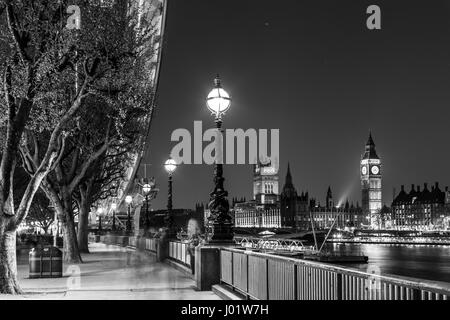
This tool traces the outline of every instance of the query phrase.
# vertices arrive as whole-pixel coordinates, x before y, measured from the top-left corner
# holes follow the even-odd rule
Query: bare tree
[[[58,162],[54,166],[55,170],[42,181],[41,187],[52,203],[58,213],[58,219],[62,222],[64,242],[64,260],[71,263],[82,262],[78,247],[73,210],[74,195],[85,178],[88,178],[89,169],[106,153],[109,148],[121,142],[126,143],[126,135],[130,122],[134,122],[134,130],[139,130],[139,121],[151,110],[153,101],[153,88],[144,82],[147,76],[142,70],[145,64],[155,53],[142,45],[152,37],[154,29],[151,25],[141,24],[138,31],[133,18],[125,14],[122,6],[102,7],[88,5],[84,8],[87,30],[80,34],[76,43],[77,51],[75,67],[81,58],[92,63],[75,69],[75,89],[86,87],[84,96],[80,103],[80,107],[68,126],[66,144]],[[25,141],[20,150],[25,167],[31,176],[40,157],[40,144],[35,130],[25,137]],[[73,82],[61,81],[54,85],[46,103],[56,103],[58,108],[71,101]],[[45,141],[48,133],[44,132],[39,136]],[[86,208],[81,206],[81,211]]]
[[[52,180],[45,177],[52,171],[60,175],[63,157],[67,156],[66,143],[69,136],[72,146],[80,114],[86,107],[85,99],[94,96],[104,96],[108,104],[120,115],[122,106],[133,103],[131,98],[125,96],[117,101],[112,100],[110,95],[103,95],[103,91],[112,79],[120,79],[118,70],[130,72],[135,68],[142,68],[136,58],[150,53],[142,49],[142,44],[151,38],[150,26],[141,25],[139,31],[127,15],[129,1],[121,1],[114,7],[91,5],[88,1],[79,3],[83,11],[83,29],[75,31],[66,29],[66,1],[51,0],[43,2],[38,0],[0,0],[0,62],[2,69],[0,80],[0,113],[1,136],[3,144],[0,171],[0,293],[16,294],[21,292],[17,279],[15,243],[16,229],[28,213],[34,196],[43,181],[42,188],[48,187]],[[80,261],[74,229],[71,193],[83,179],[89,165],[79,167],[77,162],[76,176],[68,181],[63,177],[65,190],[63,199],[56,199],[51,192],[46,192],[56,210],[63,225],[65,259],[74,262]],[[14,171],[19,162],[28,173],[30,179],[22,195],[19,205],[14,206]],[[87,158],[87,163],[96,154],[103,154],[109,145],[109,131],[115,121],[107,121],[103,145]],[[40,143],[45,136],[45,143]]]
[[[63,22],[59,13],[63,9],[58,2],[43,4],[38,1],[23,1],[1,0],[0,5],[0,39],[2,46],[0,61],[2,65],[2,76],[0,80],[0,104],[1,114],[6,116],[0,119],[2,128],[3,149],[0,169],[0,293],[16,294],[21,292],[17,279],[15,240],[16,230],[28,213],[32,200],[41,182],[50,171],[60,155],[65,142],[64,127],[79,107],[84,94],[80,90],[72,100],[70,108],[60,118],[54,129],[42,158],[34,169],[30,179],[22,195],[18,206],[14,206],[14,174],[17,162],[17,155],[23,132],[29,124],[30,116],[33,112],[40,95],[41,90],[46,87],[47,81],[52,82],[55,78],[64,74],[68,66],[67,62],[72,52],[70,43],[71,39],[64,36]]]

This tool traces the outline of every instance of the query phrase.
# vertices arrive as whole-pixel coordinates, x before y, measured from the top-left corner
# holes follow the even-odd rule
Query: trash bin
[[[41,247],[32,248],[29,254],[29,278],[53,278],[62,277],[62,251],[55,247],[49,246]]]
[[[56,241],[57,239],[56,245],[58,246],[56,247],[62,248],[63,246],[63,238],[61,237],[57,237]]]

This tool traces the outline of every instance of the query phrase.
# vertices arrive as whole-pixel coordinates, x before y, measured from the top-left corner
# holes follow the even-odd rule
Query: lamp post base
[[[210,238],[208,242],[210,244],[234,244],[234,240],[233,225],[232,223],[216,223],[212,222],[211,225],[211,234]]]
[[[161,232],[161,237],[162,237],[172,240],[176,239],[177,237],[176,231],[170,228],[166,227],[164,227],[162,233]]]
[[[126,226],[126,234],[129,235],[133,232],[132,231],[131,222],[127,221]]]

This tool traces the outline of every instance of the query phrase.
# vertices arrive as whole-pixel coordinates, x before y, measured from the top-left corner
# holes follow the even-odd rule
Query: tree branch
[[[84,162],[78,175],[74,177],[69,186],[69,190],[72,192],[80,183],[81,181],[85,176],[87,171],[91,166],[100,156],[106,152],[109,144],[108,140],[106,140],[102,146],[95,152],[90,156],[86,162]]]
[[[19,110],[13,120],[8,121],[6,139],[3,150],[0,168],[0,181],[4,183],[0,187],[0,203],[3,204],[8,197],[10,188],[11,175],[13,166],[17,155],[18,148],[23,131],[33,103],[26,99],[22,99]]]
[[[39,160],[39,142],[35,134],[32,134],[33,145],[34,149],[33,157],[33,161],[37,167],[37,164]]]
[[[57,153],[58,154],[56,159],[50,169],[50,171],[51,171],[55,170],[56,166],[60,163],[64,153],[66,142],[67,135],[64,133],[60,135],[59,140],[59,147]]]
[[[30,180],[23,195],[19,206],[16,214],[14,218],[14,227],[17,227],[23,220],[28,212],[35,194],[37,190],[40,186],[44,179],[50,171],[52,167],[54,161],[58,156],[58,150],[49,150],[47,158],[41,162],[40,166]]]
[[[13,5],[11,0],[5,0],[6,5],[7,21],[8,27],[12,36],[14,42],[17,48],[18,53],[21,60],[24,65],[26,64],[26,60],[28,63],[30,60],[26,53],[25,49],[23,46],[23,40],[18,30],[16,17],[14,13]]]
[[[19,153],[21,157],[23,165],[24,170],[31,176],[35,174],[36,170],[36,166],[32,159],[29,155],[29,153],[26,149],[28,148],[26,146],[23,146],[19,147]]]
[[[6,101],[9,112],[9,120],[11,121],[14,119],[16,111],[16,107],[13,101],[13,97],[11,93],[11,69],[10,65],[9,65],[5,67],[4,80],[4,85],[5,101]]]
[[[72,181],[76,173],[76,171],[80,154],[80,148],[78,145],[75,149],[74,155],[73,155],[70,169],[67,175],[67,179],[68,181]],[[79,140],[80,142],[81,136],[81,135],[80,135]]]

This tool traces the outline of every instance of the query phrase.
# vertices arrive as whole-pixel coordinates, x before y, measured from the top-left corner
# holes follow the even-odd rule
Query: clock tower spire
[[[379,226],[379,217],[382,206],[382,186],[381,161],[377,154],[374,141],[370,131],[368,140],[365,146],[365,150],[362,156],[360,164],[361,183],[362,191],[362,204],[363,214],[365,215],[366,221],[373,229]]]

